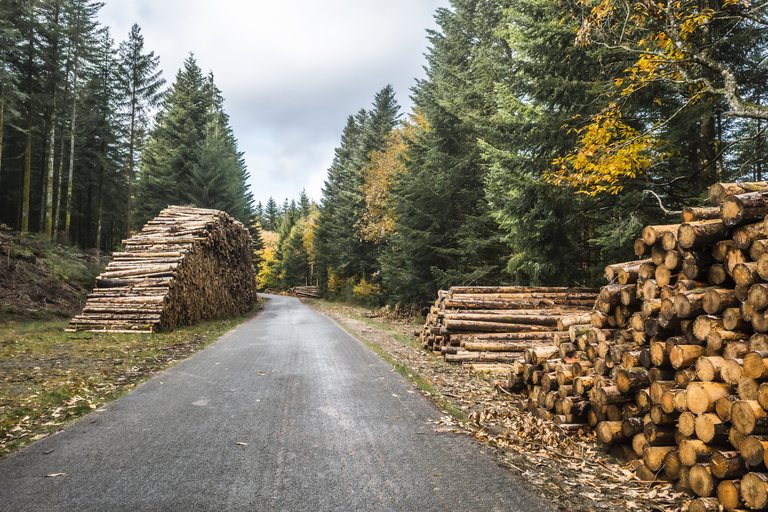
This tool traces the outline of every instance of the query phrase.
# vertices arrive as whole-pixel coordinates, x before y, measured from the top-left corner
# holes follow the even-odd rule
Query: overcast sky
[[[219,0],[107,0],[99,15],[101,23],[109,27],[116,43],[125,40],[133,23],[138,23],[145,38],[145,49],[159,56],[164,78],[171,84],[186,57],[192,52],[204,74],[211,70],[225,98],[225,106],[251,176],[249,181],[255,200],[265,204],[271,195],[280,205],[285,198],[297,199],[302,188],[316,201],[320,200],[322,187],[347,118],[361,108],[370,109],[375,93],[388,84],[392,84],[403,113],[411,111],[410,90],[417,78],[422,78],[428,44],[426,30],[435,27],[434,14],[438,7],[449,7],[449,0]]]

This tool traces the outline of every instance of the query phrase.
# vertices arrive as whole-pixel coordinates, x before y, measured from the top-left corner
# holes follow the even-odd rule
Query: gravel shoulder
[[[530,487],[549,497],[558,510],[573,512],[631,510],[654,511],[686,511],[690,497],[661,482],[640,482],[634,476],[631,462],[615,460],[594,440],[594,436],[567,437],[558,432],[553,424],[540,420],[521,410],[524,397],[498,391],[491,378],[484,378],[458,365],[448,363],[417,347],[414,341],[415,325],[374,315],[371,311],[350,306],[313,300],[302,301],[334,320],[359,339],[369,344],[424,390],[446,413],[441,420],[443,429],[476,437],[493,448],[500,463],[527,482]]]

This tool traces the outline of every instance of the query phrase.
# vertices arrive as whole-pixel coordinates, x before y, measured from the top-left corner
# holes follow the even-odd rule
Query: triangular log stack
[[[68,331],[152,332],[171,329],[180,325],[191,325],[203,320],[240,315],[249,310],[257,300],[250,234],[244,226],[222,211],[187,207],[170,206],[146,224],[138,234],[124,241],[125,252],[116,253],[104,272],[97,278],[96,285],[81,314],[72,319]]]

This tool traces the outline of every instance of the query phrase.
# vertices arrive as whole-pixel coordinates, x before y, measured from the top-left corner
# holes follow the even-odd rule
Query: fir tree
[[[152,51],[145,53],[144,46],[144,39],[138,24],[134,24],[131,28],[127,41],[121,42],[119,48],[120,62],[119,85],[123,100],[123,114],[127,132],[127,160],[126,164],[127,176],[127,203],[126,236],[130,236],[132,225],[132,201],[136,172],[137,156],[141,151],[146,127],[148,123],[148,112],[158,105],[162,96],[161,90],[166,81],[161,77],[162,72],[158,70],[159,58]]]
[[[246,186],[248,174],[223,108],[223,99],[211,75],[204,77],[194,58],[190,55],[177,75],[176,80],[166,95],[151,137],[143,156],[142,174],[136,194],[142,198],[136,208],[138,220],[143,223],[169,204],[187,204],[223,210],[253,229],[253,199]]]
[[[276,231],[279,213],[278,207],[276,202],[272,196],[269,197],[265,210],[265,218],[264,229],[268,231]]]
[[[430,128],[409,146],[407,171],[395,182],[393,199],[395,226],[389,249],[380,257],[384,284],[394,301],[425,304],[440,288],[460,284],[498,284],[503,278],[502,256],[508,251],[500,241],[498,225],[490,218],[483,187],[486,171],[477,140],[488,135],[486,121],[495,110],[493,95],[495,75],[494,60],[499,50],[498,39],[495,34],[504,5],[497,1],[454,0],[453,10],[439,9],[435,17],[442,31],[430,33],[431,50],[428,55],[427,78],[416,85],[413,97],[417,109],[424,114]]]

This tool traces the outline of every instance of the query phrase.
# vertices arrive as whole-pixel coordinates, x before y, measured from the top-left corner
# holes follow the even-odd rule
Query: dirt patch
[[[43,319],[71,317],[82,309],[84,299],[93,283],[95,277],[104,266],[108,257],[95,251],[83,252],[53,243],[42,235],[22,235],[18,233],[0,231],[0,321],[9,317],[20,319]]]
[[[491,378],[484,378],[459,365],[451,364],[417,347],[414,334],[418,326],[379,317],[365,309],[304,299],[307,304],[336,321],[357,337],[376,347],[407,376],[420,385],[434,401],[446,411],[437,428],[443,431],[473,435],[493,448],[500,462],[526,481],[533,488],[549,497],[558,510],[572,512],[631,510],[671,512],[687,510],[689,497],[668,484],[640,482],[634,477],[633,464],[612,459],[595,441],[593,435],[567,436],[561,433],[554,424],[537,419],[521,409],[524,397],[505,393],[496,387]]]

